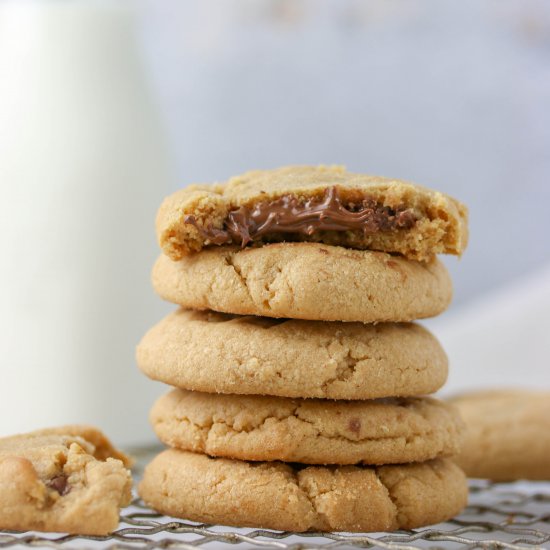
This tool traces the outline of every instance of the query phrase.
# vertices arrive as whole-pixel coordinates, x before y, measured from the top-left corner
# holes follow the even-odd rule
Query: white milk
[[[134,347],[144,331],[170,309],[153,295],[149,281],[150,268],[158,252],[154,236],[154,215],[163,196],[174,186],[161,129],[149,95],[135,43],[133,17],[121,4],[80,1],[62,2],[24,2],[14,0],[0,5],[0,363],[0,435],[63,423],[88,422],[104,428],[118,443],[127,444],[153,439],[147,420],[147,411],[162,388],[139,374],[134,362]]]

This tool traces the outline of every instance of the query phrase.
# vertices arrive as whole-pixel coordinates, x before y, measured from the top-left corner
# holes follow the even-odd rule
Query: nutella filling
[[[416,219],[412,210],[401,207],[395,209],[378,204],[373,199],[364,199],[360,202],[343,205],[336,187],[329,187],[322,198],[314,197],[304,202],[292,195],[286,195],[276,200],[258,203],[251,208],[242,206],[228,213],[222,229],[216,229],[211,226],[203,227],[198,224],[195,217],[191,215],[185,216],[184,223],[193,225],[209,243],[217,245],[236,243],[244,247],[250,242],[265,235],[284,234],[296,234],[310,236],[319,231],[338,231],[361,230],[365,235],[402,229],[409,229],[414,226]]]
[[[66,494],[70,491],[70,487],[68,484],[68,480],[67,476],[63,475],[59,475],[54,477],[47,483],[48,487],[56,491],[62,496]]]

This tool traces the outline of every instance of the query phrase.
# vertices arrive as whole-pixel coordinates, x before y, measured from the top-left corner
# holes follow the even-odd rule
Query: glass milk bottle
[[[78,1],[23,2],[12,0],[0,5],[0,262],[0,435],[66,423],[84,422],[99,425],[119,444],[132,444],[153,439],[146,415],[161,387],[139,374],[134,362],[134,347],[145,330],[169,309],[150,289],[149,272],[158,251],[154,236],[154,214],[162,198],[174,185],[164,140],[137,51],[133,17],[125,4]]]

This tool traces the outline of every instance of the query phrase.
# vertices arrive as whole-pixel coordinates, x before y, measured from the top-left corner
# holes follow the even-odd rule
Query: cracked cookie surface
[[[153,269],[152,279],[155,290],[164,299],[189,308],[238,314],[326,321],[357,321],[367,323],[386,321],[409,321],[436,315],[447,309],[452,297],[452,284],[447,270],[437,258],[429,262],[418,262],[380,252],[363,251],[314,243],[278,243],[255,248],[218,247],[202,251],[175,262],[163,255],[159,257]]]
[[[462,434],[462,421],[452,406],[431,398],[393,398],[363,401],[344,401],[210,394],[180,390],[173,390],[156,401],[149,418],[159,439],[169,446],[213,456],[255,461],[278,461],[314,464],[368,464],[375,465],[419,462],[442,456],[449,456],[458,453]]]
[[[464,443],[460,455],[455,459],[469,477],[491,479],[495,481],[511,481],[520,479],[541,480],[550,480],[550,391],[512,390],[495,390],[467,393],[450,400],[459,410],[466,424]]]
[[[460,512],[467,502],[467,484],[463,472],[448,459],[437,459],[422,463],[373,467],[342,466],[338,467],[300,466],[281,463],[255,463],[219,458],[210,458],[205,455],[171,449],[160,454],[148,465],[138,491],[148,505],[168,515],[198,522],[294,531],[338,531],[367,532],[414,528],[447,520]]]
[[[355,323],[321,322],[241,316],[190,310],[178,310],[161,321],[144,336],[137,349],[137,364],[148,377],[180,388],[212,393],[271,395],[286,397],[312,397],[338,399],[366,399],[421,395],[435,392],[444,384],[447,376],[447,357],[437,340],[425,328],[413,323],[382,323],[374,325]]]
[[[341,166],[289,166],[277,169],[253,171],[237,176],[222,184],[189,186],[173,194],[163,202],[157,216],[157,236],[164,253],[175,260],[208,247],[214,247],[221,242],[251,241],[258,244],[282,240],[323,242],[328,244],[398,253],[413,259],[427,260],[437,253],[462,254],[468,239],[466,206],[446,195],[406,181],[349,173]],[[326,195],[332,192],[334,201]]]
[[[125,466],[130,464],[130,459],[115,449],[101,432],[89,426],[72,426],[48,429],[0,439],[0,529],[27,531],[31,530],[65,532],[77,534],[105,535],[117,528],[119,521],[119,508],[128,505],[131,499],[132,478]]]

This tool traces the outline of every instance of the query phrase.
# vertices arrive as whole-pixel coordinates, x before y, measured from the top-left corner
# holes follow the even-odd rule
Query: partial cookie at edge
[[[171,449],[160,454],[147,467],[138,491],[146,503],[160,512],[172,516],[199,522],[294,531],[340,531],[367,532],[414,528],[447,520],[460,512],[467,502],[467,485],[463,472],[448,459],[438,459],[422,463],[374,468],[353,466],[296,468],[282,463],[255,463],[217,458]]]
[[[511,481],[520,479],[541,480],[550,480],[550,391],[508,390],[496,390],[467,393],[450,400],[459,410],[466,424],[465,439],[462,450],[456,460],[469,477],[491,479],[495,481]]]
[[[212,312],[178,310],[161,321],[144,336],[137,349],[137,363],[141,370],[151,378],[180,388],[204,392],[341,399],[367,399],[421,395],[435,392],[446,382],[448,368],[446,355],[438,342],[426,329],[416,324],[383,323],[375,325],[356,323],[319,322],[236,316]]]

